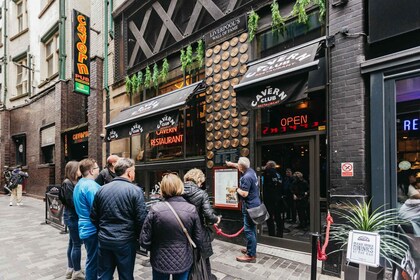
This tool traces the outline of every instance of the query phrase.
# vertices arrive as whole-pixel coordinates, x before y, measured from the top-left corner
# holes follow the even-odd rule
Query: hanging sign
[[[359,231],[354,230],[349,232],[349,236],[347,250],[347,255],[346,257],[348,261],[369,266],[379,267],[380,263],[379,255],[380,251],[380,234],[375,232],[371,232]]]
[[[73,9],[73,72],[74,88],[74,92],[79,93],[86,95],[90,95],[90,28],[90,18],[83,14]]]
[[[344,177],[353,177],[354,175],[354,167],[353,162],[343,162],[345,163],[341,163],[341,176]]]

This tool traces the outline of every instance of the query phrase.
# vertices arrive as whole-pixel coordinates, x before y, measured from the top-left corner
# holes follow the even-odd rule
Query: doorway
[[[320,232],[322,221],[326,214],[325,200],[326,192],[326,155],[325,134],[284,140],[276,140],[258,143],[257,170],[260,181],[262,199],[273,218],[261,225],[259,229],[259,234],[261,241],[278,246],[302,250],[309,250],[310,232]],[[268,190],[269,186],[264,183],[264,171],[267,161],[274,161],[276,171],[282,178],[282,183],[274,195]]]

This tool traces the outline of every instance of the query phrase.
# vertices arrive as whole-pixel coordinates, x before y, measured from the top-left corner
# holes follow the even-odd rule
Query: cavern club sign
[[[89,34],[90,26],[90,18],[83,14],[73,9],[73,25],[72,29],[73,45],[73,72],[74,88],[74,92],[79,93],[86,95],[90,95],[90,32]]]

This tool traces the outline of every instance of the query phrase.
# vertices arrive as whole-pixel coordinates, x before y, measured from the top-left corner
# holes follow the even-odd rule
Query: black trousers
[[[272,236],[276,236],[283,237],[283,234],[284,222],[282,218],[283,207],[282,203],[281,198],[276,199],[276,198],[272,199],[265,199],[264,203],[270,216],[271,217],[267,220],[267,224],[269,235]],[[277,233],[275,230],[275,223],[277,227]]]

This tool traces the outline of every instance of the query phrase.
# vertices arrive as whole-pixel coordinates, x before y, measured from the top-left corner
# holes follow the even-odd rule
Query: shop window
[[[397,205],[401,206],[409,197],[414,198],[414,192],[418,192],[417,189],[420,189],[420,76],[396,81],[396,92],[397,112],[396,116],[397,130],[397,153],[398,169],[397,180],[398,190]]]
[[[183,122],[183,118],[180,114],[178,122],[178,126],[154,132],[148,133],[146,137],[146,160],[154,161],[155,160],[168,160],[172,159],[183,158],[183,145],[185,140],[184,135]]]
[[[204,155],[205,137],[205,130],[203,129],[205,126],[205,93],[201,93],[196,96],[196,99],[190,107],[186,111],[186,124],[185,122],[186,130],[186,156],[189,157],[200,156]]]
[[[19,136],[13,137],[13,139],[15,146],[16,161],[16,165],[25,166],[26,164],[26,136],[22,135],[24,136]]]
[[[131,158],[135,160],[135,162],[140,162],[144,161],[144,137],[141,135],[134,135],[136,136],[131,136]]]

